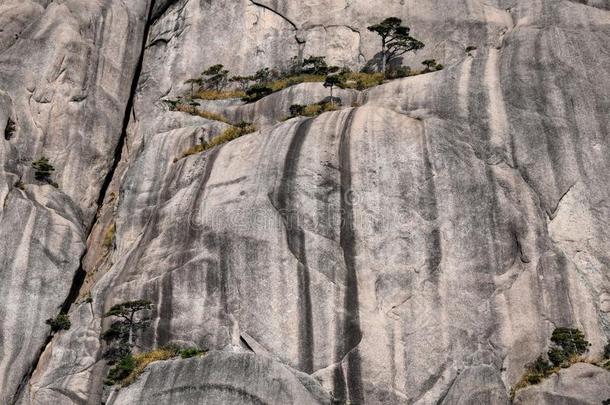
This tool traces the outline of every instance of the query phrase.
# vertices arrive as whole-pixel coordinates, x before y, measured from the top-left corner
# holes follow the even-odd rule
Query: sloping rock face
[[[106,176],[113,164],[133,80],[140,54],[138,46],[144,36],[147,1],[105,2],[8,0],[0,3],[0,150],[0,270],[0,404],[9,403],[35,363],[50,332],[45,320],[57,315],[70,294],[72,282],[80,266],[80,259],[85,250],[85,241],[97,209],[97,204]],[[55,169],[51,176],[58,188],[36,180],[32,162],[45,156]]]
[[[6,6],[10,33],[0,32],[0,62],[15,74],[0,77],[0,125],[16,116],[18,134],[2,142],[5,196],[2,217],[3,260],[2,281],[2,403],[14,400],[19,404],[128,403],[306,404],[319,403],[384,404],[506,404],[526,365],[546,350],[553,328],[565,325],[583,330],[591,344],[588,360],[597,360],[610,335],[609,223],[610,4],[606,1],[529,0],[291,1],[185,1],[125,4],[110,0],[94,6],[72,2]],[[246,106],[218,101],[206,106],[233,119],[256,122],[260,130],[201,154],[182,157],[188,148],[224,129],[227,125],[167,109],[162,100],[185,93],[184,81],[210,65],[222,62],[236,74],[250,73],[264,66],[283,66],[293,55],[326,55],[333,63],[359,68],[375,57],[379,40],[365,27],[393,14],[404,18],[427,48],[404,59],[412,67],[431,56],[447,66],[443,71],[397,80],[363,92],[340,92],[345,108],[313,118],[285,119],[290,105],[326,95],[319,84],[302,84]],[[102,385],[107,370],[99,335],[110,323],[102,316],[113,304],[141,298],[154,302],[153,323],[138,339],[143,350],[174,342],[211,350],[207,357],[154,363],[134,385],[108,394]],[[542,384],[517,393],[513,402],[582,404],[610,397],[606,370],[579,363]],[[79,49],[66,43],[82,36],[94,55],[123,49],[121,57],[87,58],[55,68],[57,84],[18,65],[15,58],[47,69],[45,54]],[[45,348],[45,321],[65,301],[87,237],[88,250],[81,264],[86,276],[79,298],[70,309],[71,329],[56,334]],[[28,184],[25,192],[12,185],[46,147],[73,155],[65,160],[49,152],[60,188]],[[85,76],[92,93],[85,100],[103,99],[76,114],[68,100],[82,83],[69,77],[81,66],[96,71]],[[64,42],[53,40],[52,10],[75,14]],[[39,99],[52,100],[43,120],[30,109],[37,95],[27,80],[45,81]],[[103,38],[87,41],[92,21],[107,21],[129,30],[111,29]],[[100,92],[100,73],[109,59],[117,64],[111,91]],[[43,53],[12,34],[19,32],[45,45]],[[135,71],[138,85],[130,100],[129,85]],[[141,72],[137,65],[146,31]],[[90,122],[90,135],[84,135],[81,122]],[[121,131],[125,108],[129,126]],[[45,238],[36,228],[44,220]],[[98,179],[110,176],[108,188]]]

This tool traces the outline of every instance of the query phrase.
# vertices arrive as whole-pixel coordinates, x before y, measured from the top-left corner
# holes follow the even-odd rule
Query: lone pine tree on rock
[[[114,344],[104,355],[114,361],[127,355],[131,354],[131,350],[134,345],[134,337],[136,332],[147,327],[150,323],[150,318],[137,316],[140,311],[149,310],[153,307],[151,302],[144,300],[136,300],[114,305],[103,317],[114,317],[119,319],[112,323],[109,329],[102,334],[102,337],[106,342]]]
[[[410,35],[410,28],[402,25],[402,20],[395,17],[390,17],[377,24],[368,27],[368,30],[376,33],[381,37],[382,43],[382,59],[381,72],[385,74],[387,66],[393,59],[410,51],[415,51],[424,47],[424,44]]]

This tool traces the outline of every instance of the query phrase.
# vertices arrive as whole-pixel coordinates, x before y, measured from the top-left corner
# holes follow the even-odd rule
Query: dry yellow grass
[[[206,119],[213,120],[225,123],[230,124],[227,118],[220,114],[202,110],[199,110],[194,106],[186,104],[179,104],[176,106],[176,110],[182,112],[187,113],[193,115],[197,115],[201,117]]]
[[[171,347],[163,347],[152,351],[140,354],[134,355],[133,358],[136,364],[135,369],[122,381],[121,386],[127,386],[134,382],[143,372],[146,367],[151,363],[156,361],[167,360],[177,356],[179,352],[178,349]]]
[[[200,153],[213,148],[219,145],[229,142],[242,136],[256,131],[256,126],[249,124],[251,125],[238,126],[234,126],[225,130],[222,134],[217,136],[213,138],[208,142],[203,144],[199,144],[192,147],[185,151],[182,158],[195,154]]]
[[[113,246],[115,236],[116,228],[116,224],[114,223],[110,225],[106,231],[104,236],[103,245],[105,248],[109,248]]]
[[[201,90],[195,93],[195,97],[204,100],[215,100],[228,99],[241,98],[245,96],[245,92],[241,91],[227,91],[205,90]]]

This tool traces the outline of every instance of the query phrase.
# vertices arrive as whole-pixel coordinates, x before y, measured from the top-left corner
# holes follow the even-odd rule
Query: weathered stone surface
[[[106,371],[99,334],[109,325],[102,315],[113,304],[144,297],[155,303],[152,326],[139,338],[142,350],[176,342],[218,351],[208,358],[155,364],[135,385],[117,394],[116,403],[150,402],[152,397],[174,387],[194,386],[196,377],[232,387],[224,393],[192,390],[177,402],[233,403],[241,386],[252,390],[263,403],[299,403],[318,384],[328,397],[353,404],[506,404],[526,365],[546,351],[551,332],[557,325],[581,328],[591,343],[588,359],[597,360],[610,333],[609,159],[610,25],[607,1],[179,1],[156,6],[122,156],[89,240],[89,251],[83,262],[89,276],[82,294],[90,293],[94,302],[75,305],[71,311],[73,328],[56,336],[46,348],[20,404],[99,403]],[[235,73],[249,73],[263,66],[280,66],[299,51],[358,68],[376,55],[378,39],[366,27],[389,15],[403,16],[428,46],[423,52],[404,59],[413,66],[431,56],[447,66],[443,71],[397,80],[361,93],[340,92],[345,108],[312,119],[299,118],[281,122],[291,104],[314,102],[328,93],[320,84],[300,84],[247,106],[233,102],[203,102],[201,108],[222,113],[234,122],[251,121],[261,130],[201,154],[180,157],[201,138],[220,133],[227,126],[167,109],[163,101],[186,92],[185,82],[207,66],[222,62]],[[520,404],[554,399],[587,403],[605,393],[587,382],[601,385],[607,372],[592,366],[576,365],[543,384],[521,391],[516,399]],[[265,382],[279,375],[291,398],[263,389]],[[227,372],[243,362],[260,366],[261,374],[235,375]],[[108,227],[117,226],[112,246],[101,246]],[[325,402],[323,391],[303,403]],[[250,348],[255,354],[234,354],[235,347]],[[478,46],[469,56],[463,51],[469,45]]]
[[[118,1],[86,2],[72,0],[59,2],[9,0],[0,2],[0,153],[0,200],[2,204],[0,211],[0,404],[10,403],[22,380],[36,361],[50,331],[44,320],[56,316],[67,298],[84,249],[87,233],[95,214],[100,191],[114,159],[114,152],[122,131],[122,123],[140,51],[146,16],[147,1],[130,1],[128,5]],[[31,162],[45,155],[55,168],[51,178],[60,186],[56,188],[35,180]]]
[[[244,405],[257,404],[330,404],[330,397],[325,393],[314,379],[301,373],[302,382],[288,367],[271,359],[249,353],[213,352],[201,358],[153,363],[135,384],[119,391],[117,395],[107,401],[107,405],[165,404],[169,405],[180,404],[199,404],[203,403]]]

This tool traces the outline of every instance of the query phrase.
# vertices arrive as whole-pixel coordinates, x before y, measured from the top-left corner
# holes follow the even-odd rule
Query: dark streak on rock
[[[438,217],[438,204],[436,198],[436,194],[435,175],[430,155],[428,143],[428,137],[424,128],[422,139],[422,151],[424,166],[423,178],[428,180],[425,184],[425,190],[422,191],[420,203],[428,209],[424,210],[428,213],[426,219],[435,221]],[[440,231],[437,226],[431,232],[427,239],[428,249],[427,250],[428,258],[427,258],[431,280],[436,283],[438,282],[439,269],[442,258],[442,251]]]
[[[353,206],[350,199],[345,197],[352,192],[350,134],[355,112],[353,108],[348,114],[341,134],[339,146],[339,153],[341,192],[340,199],[341,221],[340,244],[343,252],[346,269],[344,300],[344,316],[342,328],[343,350],[348,351],[345,377],[342,369],[338,367],[335,371],[333,384],[335,396],[338,394],[356,404],[364,404],[364,398],[362,390],[361,359],[357,347],[361,340],[362,336],[360,325],[358,283],[355,260],[356,252],[356,239],[354,229]],[[340,361],[341,357],[339,353],[336,353],[336,361]]]
[[[299,208],[293,199],[297,191],[295,185],[295,179],[298,174],[298,165],[302,147],[313,120],[307,119],[299,124],[291,141],[286,155],[283,173],[279,189],[275,197],[277,210],[282,215],[286,231],[287,244],[289,249],[297,260],[297,278],[299,297],[298,301],[299,307],[298,317],[299,335],[299,370],[308,373],[313,373],[314,369],[313,355],[314,349],[313,317],[312,312],[310,276],[307,261],[305,243],[305,234],[299,223]]]

